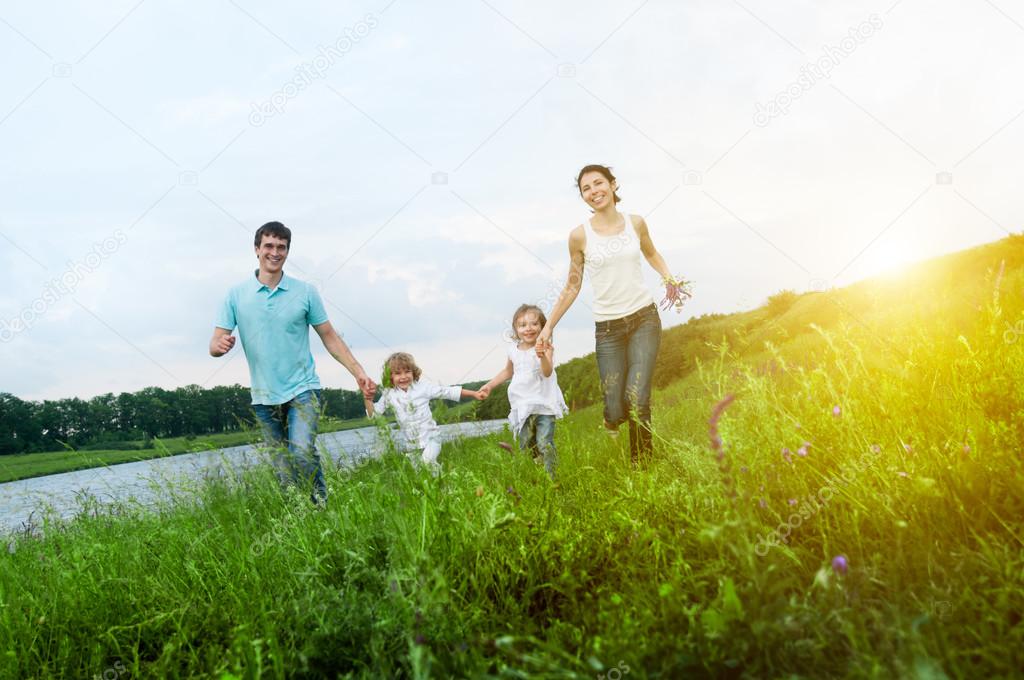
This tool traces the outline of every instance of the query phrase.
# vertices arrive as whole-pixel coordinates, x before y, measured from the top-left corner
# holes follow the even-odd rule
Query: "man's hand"
[[[366,399],[371,400],[375,394],[377,387],[376,383],[364,372],[356,377],[358,386]]]
[[[224,335],[214,340],[211,344],[210,355],[217,357],[222,356],[230,351],[233,347],[237,338],[232,335]]]
[[[486,400],[487,395],[485,394],[483,389],[472,392],[472,397],[480,401]]]
[[[492,388],[488,385],[484,385],[477,391],[476,396],[477,399],[482,401],[489,397]]]

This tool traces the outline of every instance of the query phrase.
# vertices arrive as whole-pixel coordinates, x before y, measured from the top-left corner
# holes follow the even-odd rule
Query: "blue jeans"
[[[542,456],[545,468],[551,479],[555,480],[555,470],[557,466],[557,454],[554,443],[555,415],[531,414],[526,419],[517,436],[520,448],[529,453],[531,457]]]
[[[661,337],[661,323],[657,307],[653,304],[623,318],[595,322],[596,355],[604,398],[604,419],[609,427],[616,428],[628,420],[630,424],[630,439],[631,459],[636,464],[640,458],[647,458],[652,450],[651,415],[650,404],[653,374]]]
[[[321,390],[308,390],[297,395],[288,402],[278,405],[252,405],[260,424],[266,445],[275,448],[275,466],[282,483],[297,483],[304,486],[312,485],[312,499],[316,504],[326,502],[327,490],[315,441],[321,408]],[[287,427],[287,438],[284,434]]]

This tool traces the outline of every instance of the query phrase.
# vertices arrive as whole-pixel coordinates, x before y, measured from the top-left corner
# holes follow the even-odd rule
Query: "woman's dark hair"
[[[286,241],[290,250],[291,230],[278,221],[271,221],[261,226],[255,233],[255,241],[254,245],[259,249],[263,236],[272,236]]]
[[[520,317],[529,312],[534,312],[537,316],[539,322],[542,329],[546,326],[547,322],[546,316],[540,307],[532,304],[524,303],[518,307],[513,316],[512,321],[512,329],[511,338],[517,342],[521,340],[516,333],[516,324]]]
[[[580,185],[583,176],[588,173],[595,172],[599,172],[611,184],[617,180],[612,173],[611,168],[600,164],[591,164],[584,167],[580,170],[577,176],[576,183],[577,188],[582,196],[582,192]],[[613,190],[613,199],[616,204],[622,200],[614,189]]]

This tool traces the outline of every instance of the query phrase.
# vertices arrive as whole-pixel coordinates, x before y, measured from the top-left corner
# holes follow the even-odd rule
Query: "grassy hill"
[[[210,485],[200,505],[168,507],[155,514],[125,504],[105,513],[85,500],[81,518],[40,538],[18,537],[0,570],[0,676],[80,677],[122,667],[133,677],[193,676],[236,677],[548,677],[552,678],[807,677],[908,678],[1011,677],[1024,667],[1024,476],[1020,460],[1024,421],[1024,238],[1016,236],[843,289],[802,295],[778,294],[762,309],[728,316],[709,316],[666,331],[654,404],[656,458],[646,470],[631,470],[625,441],[601,433],[591,356],[559,366],[559,375],[577,410],[558,423],[559,481],[554,486],[530,459],[498,450],[495,437],[451,443],[441,454],[446,473],[432,479],[395,454],[351,472],[329,470],[330,501],[325,512],[314,512],[299,494],[281,496],[270,476],[254,470],[241,485]]]

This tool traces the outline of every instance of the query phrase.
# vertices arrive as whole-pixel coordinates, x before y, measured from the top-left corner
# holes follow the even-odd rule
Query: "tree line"
[[[190,385],[170,390],[157,387],[148,387],[133,393],[105,394],[86,400],[79,398],[37,401],[26,401],[8,393],[0,393],[0,455],[56,450],[69,446],[73,448],[140,448],[138,443],[158,437],[194,436],[237,431],[254,425],[249,388],[237,385],[209,387]],[[325,415],[341,419],[365,416],[361,392],[337,389],[324,389]]]

